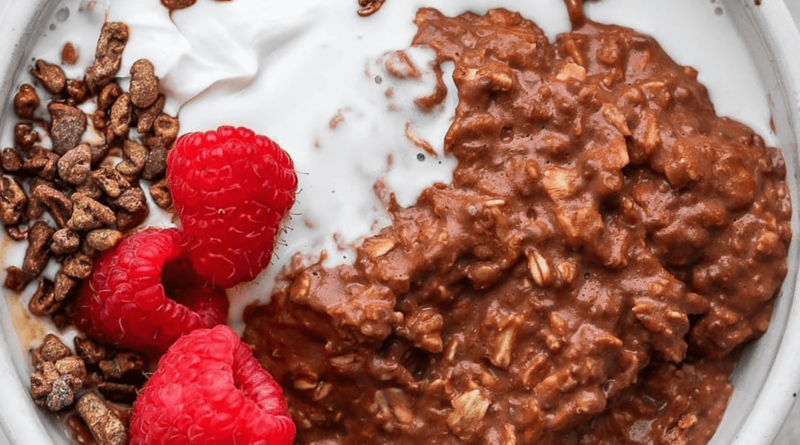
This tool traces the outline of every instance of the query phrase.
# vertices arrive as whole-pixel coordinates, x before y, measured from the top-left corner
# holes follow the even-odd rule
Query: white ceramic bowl
[[[780,0],[766,0],[758,7],[753,0],[710,0],[710,4],[694,0],[677,0],[665,3],[661,0],[606,0],[588,6],[590,16],[601,21],[620,23],[616,18],[614,7],[666,9],[675,5],[692,5],[725,14],[739,39],[735,44],[712,51],[711,60],[678,61],[691,64],[719,64],[730,71],[717,77],[730,78],[733,90],[716,95],[712,87],[712,99],[725,110],[735,110],[739,97],[743,108],[750,107],[753,101],[768,105],[776,130],[767,140],[783,148],[788,168],[788,180],[793,197],[794,209],[792,224],[795,236],[789,252],[790,264],[789,273],[777,301],[771,326],[767,334],[745,350],[740,363],[733,376],[735,391],[725,416],[711,444],[764,445],[772,443],[792,406],[800,386],[800,304],[795,304],[800,230],[798,223],[798,146],[800,123],[800,36],[785,4]],[[30,366],[20,344],[20,333],[15,331],[11,320],[14,311],[10,298],[3,298],[0,306],[0,444],[63,444],[67,442],[53,417],[36,408],[29,396],[28,378]],[[0,117],[8,113],[15,78],[26,68],[31,40],[42,31],[61,2],[51,0],[0,0],[0,42],[9,42],[0,54],[0,98]],[[692,10],[680,11],[681,6],[676,6],[679,15],[673,17],[663,16],[664,23],[682,23],[680,13],[685,14],[687,28],[675,27],[668,34],[671,41],[683,41],[684,48],[693,44],[685,40],[716,31],[714,22],[697,19]],[[658,14],[638,16],[630,12],[622,22],[649,33],[660,25]],[[735,50],[737,59],[745,61],[740,70],[724,64]],[[463,0],[465,7],[478,7],[494,3],[490,1]],[[747,81],[753,79],[759,84],[750,92],[736,88],[748,88]],[[754,126],[762,133],[770,131],[766,121]],[[679,57],[669,44],[665,44],[667,51]],[[387,6],[407,0],[389,0]],[[355,0],[335,0],[352,3],[355,9]],[[5,275],[4,270],[0,275],[0,283]],[[764,91],[768,98],[758,96]],[[705,71],[701,68],[701,81]]]

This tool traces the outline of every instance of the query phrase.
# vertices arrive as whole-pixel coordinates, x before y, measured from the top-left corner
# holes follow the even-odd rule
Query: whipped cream
[[[181,133],[214,129],[220,125],[246,126],[275,140],[292,156],[299,175],[298,199],[280,237],[271,266],[256,280],[228,291],[232,303],[229,324],[242,332],[242,309],[253,302],[267,303],[276,275],[295,253],[303,253],[311,262],[326,250],[328,266],[354,259],[353,246],[389,223],[373,185],[381,179],[404,207],[413,204],[421,190],[437,181],[448,182],[455,162],[443,152],[443,138],[453,117],[458,97],[451,79],[452,66],[444,65],[444,80],[449,92],[443,104],[427,114],[420,111],[412,101],[433,91],[436,79],[430,65],[434,55],[429,49],[408,47],[416,31],[413,20],[418,7],[432,6],[452,16],[470,10],[481,14],[491,7],[503,7],[520,12],[543,28],[550,39],[570,28],[563,0],[423,0],[388,0],[377,14],[366,18],[358,17],[356,0],[286,2],[275,0],[198,1],[195,6],[169,14],[158,0],[65,0],[56,8],[29,53],[34,57],[56,62],[65,41],[73,42],[81,54],[76,66],[63,66],[68,77],[80,78],[91,60],[103,20],[124,21],[131,30],[119,75],[124,86],[130,66],[141,57],[152,61],[168,99],[166,112],[180,117]],[[721,5],[693,0],[653,1],[631,0],[607,0],[586,5],[587,15],[594,20],[630,26],[653,35],[678,62],[698,68],[700,80],[708,86],[718,113],[744,121],[773,143],[769,129],[770,111],[767,95],[745,46]],[[405,50],[423,75],[420,79],[397,79],[388,74],[384,60],[395,50]],[[164,227],[173,225],[171,217],[155,208],[146,225]],[[20,264],[25,245],[17,243],[6,249],[6,264]],[[407,133],[429,143],[437,155],[431,156],[412,142]],[[10,146],[14,119],[4,119],[3,143]],[[29,75],[21,74],[17,83],[31,82]],[[57,266],[52,264],[45,274],[54,275]]]

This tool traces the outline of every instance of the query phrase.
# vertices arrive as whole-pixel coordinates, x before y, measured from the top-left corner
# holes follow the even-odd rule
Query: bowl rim
[[[778,343],[773,362],[750,412],[739,427],[734,444],[769,444],[774,441],[791,411],[800,388],[800,355],[796,351],[800,350],[800,304],[794,304],[800,297],[799,279],[791,283],[795,293],[783,296],[790,299],[786,328]],[[749,17],[759,32],[764,44],[772,51],[774,70],[787,102],[787,112],[792,133],[796,141],[800,141],[800,61],[795,50],[800,47],[800,33],[784,0],[773,0],[754,7],[752,0],[730,0],[741,4],[747,9]],[[46,13],[55,9],[62,1],[42,0],[30,0],[23,2],[0,0],[0,4],[6,3],[5,8],[0,10],[0,37],[7,42],[16,42],[11,51],[0,52],[0,116],[10,103],[6,98],[11,94],[15,78],[31,40]],[[54,429],[47,426],[44,419],[48,419],[31,403],[0,403],[0,445],[28,443],[56,443],[59,438],[53,436]],[[12,401],[30,399],[28,388],[21,383],[12,355],[16,348],[16,338],[12,327],[0,322],[0,384],[4,399]],[[793,228],[797,227],[798,208],[793,208]],[[7,311],[3,302],[0,306],[0,317]],[[798,146],[782,148],[797,152]],[[793,240],[795,257],[797,240]],[[799,196],[795,196],[792,202],[797,203]]]

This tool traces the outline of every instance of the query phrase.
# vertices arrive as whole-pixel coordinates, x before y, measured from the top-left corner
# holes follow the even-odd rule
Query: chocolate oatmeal
[[[403,208],[391,201],[392,224],[364,242],[354,264],[330,269],[296,260],[285,274],[269,305],[249,309],[244,338],[283,387],[298,428],[298,444],[459,444],[706,443],[716,430],[732,390],[729,379],[738,347],[766,332],[777,292],[785,275],[791,207],[782,154],[741,123],[717,116],[695,70],[674,63],[652,38],[621,27],[575,19],[575,29],[550,43],[535,24],[505,9],[449,18],[432,9],[421,9],[415,21],[419,29],[413,44],[433,48],[440,62],[454,61],[459,100],[455,120],[445,138],[445,149],[458,160],[451,184],[436,184],[423,192],[414,206]]]

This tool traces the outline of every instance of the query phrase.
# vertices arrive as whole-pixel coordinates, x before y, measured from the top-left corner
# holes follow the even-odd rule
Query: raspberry
[[[183,135],[176,143],[167,160],[167,177],[174,204],[184,231],[190,239],[189,247],[192,264],[200,275],[218,286],[229,287],[253,279],[269,264],[281,222],[294,202],[297,179],[291,158],[274,142],[247,129],[222,126],[215,131]]]
[[[177,340],[159,362],[157,370],[144,387],[133,407],[130,429],[130,445],[163,444],[233,444],[288,445],[294,441],[296,428],[288,412],[288,407],[281,389],[267,371],[263,369],[253,355],[248,345],[241,341],[235,332],[224,324],[211,329],[199,329]]]
[[[189,261],[183,234],[178,229],[148,229],[125,239],[97,260],[92,278],[83,287],[77,300],[75,321],[78,328],[100,341],[150,353],[162,353],[179,337],[196,329],[211,327],[227,321],[228,303],[224,290],[210,286],[194,272]]]

